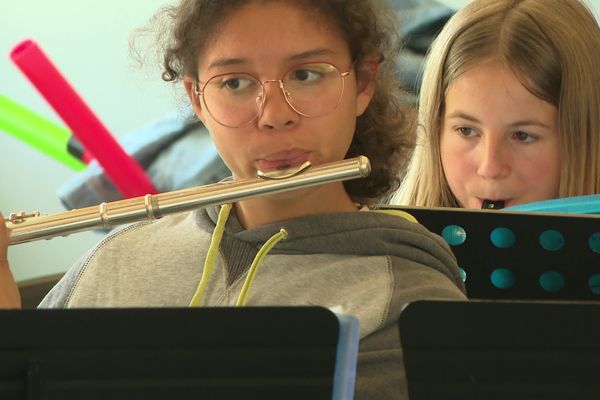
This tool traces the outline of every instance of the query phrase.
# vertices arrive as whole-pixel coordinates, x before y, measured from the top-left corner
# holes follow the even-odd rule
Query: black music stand
[[[472,210],[451,208],[385,207],[407,211],[431,231],[443,237],[450,245],[464,273],[467,294],[470,298],[485,299],[559,300],[600,300],[600,215],[545,213],[532,213],[498,210]]]
[[[600,303],[469,301],[420,301],[409,304],[401,314],[399,321],[410,400],[489,399],[517,400],[543,399],[548,400],[599,399],[600,392]]]
[[[221,399],[259,398],[266,399],[352,399],[359,335],[358,319],[351,317],[339,316],[324,308],[313,307],[243,308],[83,309],[59,310],[4,310],[0,312],[0,400],[71,399]]]

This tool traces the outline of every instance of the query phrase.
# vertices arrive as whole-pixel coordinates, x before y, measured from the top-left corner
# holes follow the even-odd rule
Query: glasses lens
[[[212,78],[206,83],[203,89],[203,99],[206,109],[215,120],[224,125],[230,127],[240,127],[252,121],[257,117],[262,97],[261,94],[262,89],[260,82],[250,75],[242,73],[230,74],[219,75]]]
[[[334,110],[338,105],[342,95],[343,87],[343,79],[339,70],[333,65],[326,63],[313,63],[309,64],[303,64],[296,66],[289,71],[284,78],[284,85],[287,99],[294,109],[305,116],[312,117],[316,117],[324,115]]]
[[[253,121],[259,114],[264,99],[261,83],[251,75],[244,73],[222,74],[212,78],[203,86],[202,95],[205,108],[216,121],[223,125],[230,127],[241,127]],[[308,117],[318,117],[333,111],[339,103],[343,90],[343,80],[342,75],[336,67],[327,63],[308,63],[295,66],[287,72],[283,79],[284,93],[289,104],[299,113]]]

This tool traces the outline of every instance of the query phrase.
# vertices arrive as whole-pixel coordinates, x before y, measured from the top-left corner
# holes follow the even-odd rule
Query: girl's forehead
[[[251,2],[229,13],[214,31],[201,56],[200,65],[201,70],[213,69],[224,66],[232,66],[238,64],[271,63],[300,58],[304,55],[310,57],[313,53],[327,61],[334,62],[336,58],[343,62],[342,58],[349,58],[349,47],[341,32],[331,19],[288,2],[270,2]]]

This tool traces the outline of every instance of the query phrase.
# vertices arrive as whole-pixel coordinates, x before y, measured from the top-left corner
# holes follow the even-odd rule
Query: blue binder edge
[[[340,325],[334,376],[334,381],[333,400],[352,400],[354,396],[357,360],[358,354],[360,335],[360,327],[359,320],[355,317],[350,315],[334,313],[338,319]]]
[[[523,204],[505,208],[504,210],[509,211],[542,212],[572,213],[577,214],[600,214],[600,194],[593,195],[579,196],[561,198]]]

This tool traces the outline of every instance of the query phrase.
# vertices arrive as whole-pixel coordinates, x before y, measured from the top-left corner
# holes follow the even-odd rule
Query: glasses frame
[[[309,118],[314,118],[326,115],[334,111],[339,105],[343,96],[345,85],[345,78],[350,75],[353,68],[354,63],[349,67],[347,71],[343,72],[335,64],[324,61],[313,61],[309,62],[304,62],[293,65],[285,71],[280,79],[273,79],[261,80],[254,74],[241,71],[235,71],[218,74],[211,77],[204,83],[197,78],[193,88],[194,92],[202,102],[205,108],[214,121],[225,127],[232,128],[241,128],[249,125],[258,119],[261,115],[263,111],[267,96],[265,88],[265,84],[272,83],[278,83],[283,96],[290,108],[300,115]],[[329,111],[321,115],[312,116],[302,112],[293,105],[288,97],[290,93],[286,91],[283,80],[290,71],[301,66],[312,64],[326,64],[332,66],[340,74],[341,82],[341,88],[339,96],[335,106]],[[256,113],[255,117],[246,123],[238,126],[233,126],[227,125],[219,121],[212,113],[206,102],[204,94],[205,89],[209,82],[218,77],[237,74],[242,74],[247,75],[253,78],[260,84],[261,88],[259,95],[261,101]],[[197,88],[202,84],[201,90]]]

